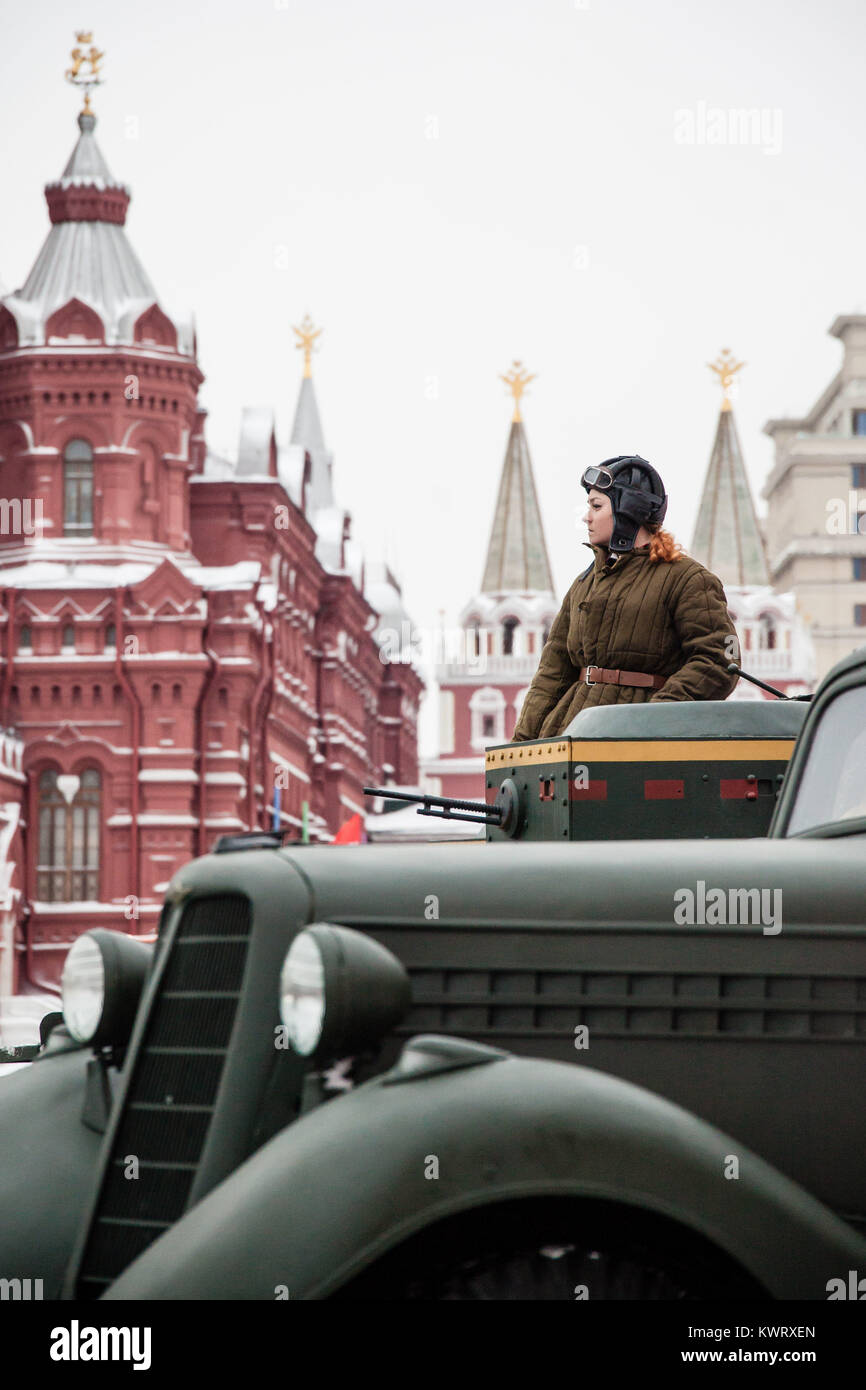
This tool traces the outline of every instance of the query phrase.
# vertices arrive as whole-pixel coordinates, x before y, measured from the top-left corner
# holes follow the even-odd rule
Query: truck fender
[[[0,1278],[42,1281],[37,1295],[45,1299],[59,1298],[65,1271],[95,1178],[102,1135],[82,1123],[86,1089],[87,1066],[93,1054],[89,1048],[76,1048],[40,1057],[17,1075],[4,1077],[0,1083],[0,1265]]]
[[[713,1242],[777,1299],[826,1298],[826,1282],[866,1263],[866,1242],[806,1192],[726,1135],[645,1089],[582,1066],[518,1057],[451,1038],[410,1040],[395,1069],[316,1109],[277,1134],[159,1238],[104,1292],[107,1299],[312,1299],[326,1297],[407,1238],[447,1216],[515,1198],[574,1197],[615,1200],[672,1219]],[[407,1064],[414,1048],[435,1042],[478,1053],[477,1063],[430,1071]],[[728,1177],[731,1157],[737,1158],[738,1177]]]

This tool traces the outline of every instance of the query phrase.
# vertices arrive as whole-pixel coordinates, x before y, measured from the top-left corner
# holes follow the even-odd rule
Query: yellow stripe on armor
[[[764,760],[769,761],[788,761],[795,745],[795,739],[649,740],[604,740],[582,741],[569,739],[541,743],[527,742],[487,751],[485,761],[486,771],[506,766],[518,768],[531,763],[592,762],[647,762]]]

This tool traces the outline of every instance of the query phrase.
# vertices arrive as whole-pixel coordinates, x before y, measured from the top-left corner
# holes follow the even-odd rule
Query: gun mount
[[[506,777],[501,784],[493,802],[467,801],[427,794],[403,793],[387,788],[363,788],[364,795],[378,795],[393,800],[420,803],[417,814],[449,820],[460,820],[475,824],[495,825],[506,834],[513,834],[519,819],[519,792],[512,780]]]

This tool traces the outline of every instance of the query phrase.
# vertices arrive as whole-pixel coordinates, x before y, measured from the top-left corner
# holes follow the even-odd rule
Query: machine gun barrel
[[[759,681],[757,676],[751,676],[734,662],[730,662],[727,667],[732,676],[739,676],[745,681],[750,681],[769,695],[776,695],[776,699],[799,699],[799,701],[809,701],[813,697],[809,695],[787,695],[772,685],[767,685],[767,681]]]
[[[465,801],[426,794],[405,793],[387,788],[370,788],[364,787],[363,791],[365,795],[378,795],[389,799],[405,801],[411,803],[420,803],[417,814],[446,819],[457,819],[476,824],[500,825],[502,820],[502,811],[499,807],[489,805],[485,802]],[[460,814],[471,812],[475,814]]]
[[[789,696],[775,687],[744,671],[734,663],[730,663],[727,668],[729,672],[737,675],[780,699],[802,701],[808,702],[813,698],[812,694]]]

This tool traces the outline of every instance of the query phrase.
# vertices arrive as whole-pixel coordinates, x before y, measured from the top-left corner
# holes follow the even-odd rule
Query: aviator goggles
[[[612,473],[605,467],[590,466],[585,471],[581,479],[581,485],[588,489],[594,487],[606,490],[613,486],[614,480]]]

